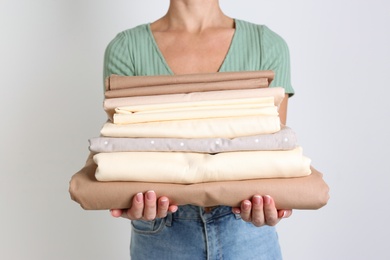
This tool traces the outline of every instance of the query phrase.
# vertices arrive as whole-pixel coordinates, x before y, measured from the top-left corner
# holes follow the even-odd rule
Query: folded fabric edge
[[[192,92],[185,94],[172,94],[160,95],[148,96],[146,97],[155,101],[151,101],[145,102],[145,96],[127,97],[109,98],[105,98],[103,102],[103,107],[107,115],[109,120],[113,121],[113,115],[115,112],[115,108],[128,106],[130,104],[143,105],[158,104],[171,103],[169,102],[161,102],[160,97],[165,97],[167,101],[172,98],[177,101],[171,101],[174,102],[194,102],[189,100],[192,95],[198,96],[194,101],[207,100],[221,100],[232,99],[231,94],[227,97],[222,97],[214,98],[206,97],[203,99],[198,97],[205,96],[200,92]],[[273,87],[271,91],[269,88],[257,89],[228,90],[220,91],[222,90],[211,91],[207,91],[203,93],[209,96],[216,95],[217,96],[227,92],[232,93],[236,93],[233,98],[245,98],[250,97],[257,96],[253,94],[248,94],[254,92],[270,92],[275,93],[272,95],[259,95],[259,97],[263,97],[274,96],[274,103],[278,108],[284,98],[284,89],[281,87]]]
[[[271,134],[256,135],[239,137],[229,139],[227,138],[200,138],[196,139],[176,138],[137,138],[115,137],[94,137],[89,139],[89,150],[96,153],[103,152],[116,152],[139,151],[145,152],[150,151],[177,152],[189,152],[214,153],[240,151],[249,151],[260,150],[275,151],[290,150],[296,148],[298,145],[296,134],[292,129],[284,125],[281,131]],[[275,142],[275,144],[262,146],[262,142],[267,138],[276,138],[281,132],[282,134],[279,139],[283,140],[283,144]],[[251,142],[253,144],[247,146],[238,144],[241,143]],[[123,144],[128,143],[129,149],[125,149]],[[194,144],[198,142],[201,147]],[[147,145],[145,148],[142,144]]]
[[[128,78],[132,81],[137,82],[141,81],[143,84],[140,86],[147,86],[151,84],[155,84],[157,82],[163,85],[170,84],[195,83],[209,82],[222,81],[227,81],[245,79],[266,78],[269,84],[273,81],[274,77],[274,71],[270,70],[258,70],[254,71],[244,71],[228,72],[206,73],[189,74],[179,75],[161,75],[139,76],[126,76],[115,74],[113,74],[105,78],[105,91],[119,89],[112,86],[111,80],[115,80],[123,78],[125,79]]]

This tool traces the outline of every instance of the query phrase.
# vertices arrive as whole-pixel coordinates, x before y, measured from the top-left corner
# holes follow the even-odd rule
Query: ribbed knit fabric
[[[285,88],[285,92],[293,96],[294,90],[291,85],[290,72],[290,64],[289,51],[286,43],[281,37],[264,25],[259,25],[236,19],[235,22],[236,29],[229,50],[219,71],[221,72],[238,71],[271,70],[275,71],[275,77],[270,86],[277,86]],[[109,75],[114,74],[130,76],[169,75],[174,74],[169,67],[161,53],[156,43],[150,28],[150,24],[143,24],[136,27],[124,31],[118,34],[109,44],[105,52],[104,71],[104,79]]]

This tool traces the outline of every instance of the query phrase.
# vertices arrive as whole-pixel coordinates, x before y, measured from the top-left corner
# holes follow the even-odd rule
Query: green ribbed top
[[[273,70],[275,73],[275,77],[270,86],[277,86],[285,88],[286,93],[293,95],[295,90],[291,87],[289,50],[286,42],[277,34],[264,25],[259,25],[236,19],[235,22],[236,29],[228,52],[223,63],[220,68],[219,72],[240,71],[267,70]],[[143,24],[119,33],[109,44],[106,49],[104,60],[104,78],[112,74],[135,76],[140,75],[144,76],[149,75],[174,75],[166,62],[159,49],[155,41],[150,28],[150,24]]]

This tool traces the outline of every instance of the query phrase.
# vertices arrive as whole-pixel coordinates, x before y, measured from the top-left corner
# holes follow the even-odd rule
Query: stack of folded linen
[[[95,178],[100,181],[134,181],[191,184],[195,183],[270,178],[302,177],[310,174],[310,159],[302,155],[302,148],[296,145],[296,138],[291,129],[280,124],[278,108],[284,96],[284,88],[267,88],[272,73],[265,71],[240,73],[231,73],[221,79],[221,73],[213,74],[196,74],[189,78],[181,76],[172,77],[160,76],[142,77],[110,76],[106,82],[106,103],[121,103],[122,106],[106,109],[112,120],[106,123],[101,130],[102,137],[90,139],[90,150],[97,153],[93,159],[98,166]]]
[[[281,126],[277,110],[284,97],[284,88],[267,88],[274,77],[273,71],[253,71],[251,72],[229,72],[167,76],[138,76],[130,77],[113,75],[107,78],[104,105],[108,118],[102,129],[100,137],[90,139],[90,154],[84,167],[72,176],[69,187],[70,197],[85,209],[94,210],[131,207],[132,199],[136,193],[154,190],[158,196],[167,195],[172,203],[178,205],[190,204],[207,207],[219,205],[238,206],[243,199],[248,199],[255,194],[267,194],[272,196],[278,209],[317,209],[325,205],[329,198],[327,185],[322,178],[322,174],[310,166],[310,159],[302,155],[302,148],[298,146],[294,132],[286,126]]]

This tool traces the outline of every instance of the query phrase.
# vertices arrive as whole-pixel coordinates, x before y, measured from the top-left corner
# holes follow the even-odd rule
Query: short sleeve
[[[291,84],[290,59],[289,50],[287,45],[284,39],[274,32],[267,27],[263,25],[262,28],[262,44],[261,48],[262,52],[262,68],[265,70],[273,70],[275,73],[275,78],[271,83],[270,87],[282,87],[285,89],[285,93],[291,96],[294,94],[294,90]]]
[[[126,36],[125,32],[121,32],[109,43],[105,51],[104,57],[103,80],[107,77],[113,74],[121,75],[130,76],[134,75],[134,63],[132,60],[129,49],[130,47],[129,42]]]

